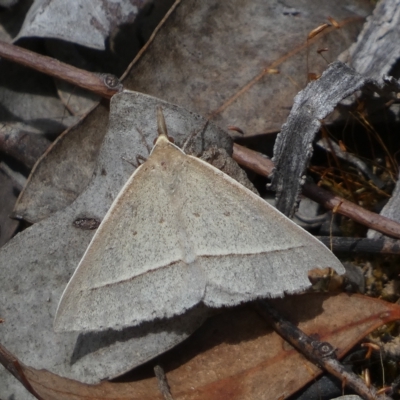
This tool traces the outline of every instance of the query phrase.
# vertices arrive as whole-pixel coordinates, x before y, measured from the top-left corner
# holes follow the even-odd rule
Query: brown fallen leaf
[[[126,88],[159,97],[209,117],[223,129],[232,124],[244,130],[248,136],[269,132],[278,131],[287,118],[295,95],[307,85],[307,72],[321,74],[326,68],[328,63],[316,52],[320,47],[328,47],[329,51],[325,55],[330,63],[355,40],[360,26],[371,9],[367,2],[357,1],[351,11],[340,1],[336,3],[321,1],[318,7],[296,2],[296,13],[288,12],[283,3],[272,1],[267,4],[261,0],[249,2],[237,1],[215,3],[207,1],[182,0],[168,19],[146,51],[136,59],[124,82]],[[312,39],[307,40],[309,32],[322,23],[326,22],[329,15],[340,23],[341,29],[330,27]],[[279,69],[280,74],[271,74],[269,71]],[[307,71],[307,58],[311,70]]]
[[[62,1],[44,2],[31,7],[26,16],[23,26],[14,41],[24,38],[35,37],[39,37],[59,39],[63,40],[100,50],[104,50],[106,45],[105,42],[108,38],[116,26],[126,24],[134,20],[143,2],[139,0],[127,3],[124,9],[121,4],[119,7],[115,5],[115,2],[105,1],[101,3],[88,3],[84,1],[76,1],[72,4],[68,4]]]
[[[308,361],[268,327],[266,323],[249,304],[224,311],[208,320],[193,336],[173,349],[144,366],[133,371],[121,382],[106,382],[92,386],[62,378],[43,370],[37,370],[16,362],[9,353],[0,352],[0,361],[20,380],[28,383],[41,399],[47,400],[94,399],[121,399],[125,398],[145,400],[162,399],[156,379],[153,375],[152,366],[158,364],[165,370],[174,400],[236,400],[270,399],[289,396],[321,373],[320,369]],[[400,318],[400,307],[390,303],[360,295],[347,295],[305,294],[272,301],[277,309],[307,333],[317,335],[321,341],[327,341],[337,348],[337,354],[340,358],[358,341],[380,325]]]

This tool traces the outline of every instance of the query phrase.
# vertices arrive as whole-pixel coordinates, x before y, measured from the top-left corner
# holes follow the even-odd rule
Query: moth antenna
[[[164,136],[167,138],[168,138],[168,134],[166,125],[165,120],[161,106],[158,106],[157,109],[157,118],[158,132],[159,136]]]

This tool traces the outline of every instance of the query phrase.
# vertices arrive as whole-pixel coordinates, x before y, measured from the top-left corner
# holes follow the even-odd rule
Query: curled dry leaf
[[[266,322],[248,305],[226,310],[211,318],[189,339],[171,351],[157,358],[148,366],[134,371],[121,382],[106,382],[93,386],[86,385],[59,377],[46,371],[39,370],[22,365],[18,373],[19,379],[24,378],[44,400],[91,399],[110,399],[127,397],[131,399],[149,400],[162,399],[152,368],[153,364],[163,365],[174,400],[216,400],[225,399],[256,400],[287,397],[320,374],[321,370],[309,362],[268,327]],[[307,333],[318,335],[320,341],[328,341],[336,348],[339,358],[364,336],[382,324],[400,318],[400,306],[359,295],[342,294],[334,296],[318,294],[306,294],[273,301],[275,307]],[[7,364],[7,359],[2,358],[3,364]]]

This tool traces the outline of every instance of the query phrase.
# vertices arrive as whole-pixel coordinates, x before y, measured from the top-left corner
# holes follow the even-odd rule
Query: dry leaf
[[[320,369],[308,361],[268,327],[265,321],[248,305],[224,311],[208,320],[192,337],[174,349],[156,359],[149,365],[133,371],[125,380],[133,380],[129,382],[103,383],[95,386],[90,386],[58,377],[46,371],[41,371],[22,365],[22,371],[18,372],[19,376],[24,375],[26,379],[44,400],[91,399],[107,399],[124,398],[145,400],[162,399],[151,366],[157,364],[162,365],[166,373],[174,400],[219,400],[223,399],[238,400],[253,400],[286,398],[321,373]],[[272,301],[275,307],[307,333],[318,335],[320,340],[329,342],[338,349],[337,353],[340,358],[358,341],[372,330],[384,323],[400,318],[400,306],[359,295],[342,294],[334,296],[316,294],[300,295]],[[2,363],[6,363],[7,359],[3,356]]]
[[[138,8],[145,2],[142,0],[120,1],[91,1],[91,2],[75,0],[72,2],[66,2],[62,0],[35,0],[32,5],[26,17],[23,25],[15,40],[28,37],[38,37],[53,38],[68,41],[89,47],[101,50],[105,50],[105,40],[109,37],[111,32],[119,25],[133,21],[138,13]]]
[[[149,47],[136,62],[124,82],[127,88],[163,98],[175,104],[180,104],[204,116],[211,116],[213,121],[223,128],[232,125],[243,129],[248,136],[279,130],[288,115],[296,93],[306,86],[308,72],[320,74],[327,68],[327,62],[316,52],[320,48],[330,48],[324,55],[331,62],[354,41],[364,19],[371,11],[371,4],[365,1],[352,2],[351,10],[347,1],[320,1],[317,7],[308,1],[284,3],[275,0],[267,1],[233,1],[216,3],[209,1],[182,0],[168,19]],[[308,33],[326,20],[329,15],[341,24],[340,30],[333,27],[327,29],[312,40],[307,40]],[[269,73],[270,69],[279,69],[279,74]],[[286,11],[292,5],[296,12]]]
[[[14,36],[16,36],[22,25],[27,11],[31,4],[31,0],[4,0],[5,3],[19,3],[17,7],[4,8],[0,14],[0,40],[11,43]]]
[[[25,123],[28,133],[33,128],[43,133],[54,135],[61,133],[67,127],[78,120],[76,117],[71,117],[65,110],[64,106],[56,96],[53,83],[51,78],[40,73],[15,64],[2,58],[0,64],[1,68],[0,81],[0,117],[1,121]]]

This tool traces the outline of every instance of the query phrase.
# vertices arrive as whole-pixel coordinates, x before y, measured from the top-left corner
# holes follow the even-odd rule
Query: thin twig
[[[160,365],[156,365],[154,368],[155,375],[157,379],[160,391],[162,394],[165,400],[174,400],[170,391],[170,389],[164,370]]]
[[[382,254],[400,254],[400,241],[394,239],[386,238],[373,239],[365,238],[341,237],[316,236],[316,238],[322,242],[334,252],[357,253]]]
[[[335,195],[320,187],[314,184],[307,183],[303,185],[302,192],[305,196],[319,203],[329,209],[336,209],[336,212],[370,228],[392,237],[400,238],[400,224],[390,219],[367,210],[339,196]]]
[[[276,69],[288,59],[292,59],[291,58],[305,49],[307,49],[311,43],[319,39],[312,38],[297,46],[290,51],[271,63],[271,64],[265,66],[257,75],[241,88],[238,90],[229,98],[217,109],[210,113],[208,119],[212,120],[216,116],[220,114],[239,98],[241,96],[248,91],[256,84],[268,74],[272,73],[276,75]],[[350,24],[360,20],[360,17],[351,17],[344,20],[340,23],[340,27]],[[322,35],[325,35],[338,28],[333,27],[325,30],[325,31]],[[319,38],[321,38],[320,34]]]
[[[263,316],[272,326],[275,331],[312,362],[339,379],[347,386],[352,389],[364,399],[369,400],[385,399],[389,400],[390,398],[384,395],[379,396],[374,387],[368,387],[362,379],[355,374],[346,370],[340,362],[336,358],[336,350],[333,346],[326,342],[321,342],[311,338],[294,325],[284,318],[271,306],[269,302],[264,300],[257,303],[258,309]]]
[[[65,81],[77,86],[91,91],[105,98],[111,98],[113,95],[122,90],[122,85],[116,76],[109,74],[97,74],[86,71],[61,62],[53,58],[36,53],[18,46],[13,45],[0,41],[0,56],[11,61],[30,68],[48,75]]]
[[[319,203],[328,209],[335,210],[336,212],[349,218],[361,224],[391,237],[400,238],[400,224],[385,217],[367,210],[351,202],[333,194],[315,184],[305,183],[302,188],[303,195]],[[233,150],[233,157],[238,164],[246,167],[262,175],[267,177],[271,174],[274,167],[274,163],[259,153],[239,145],[235,144]]]

